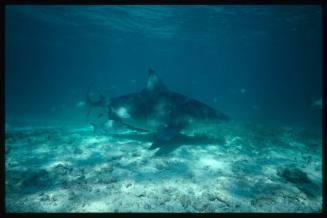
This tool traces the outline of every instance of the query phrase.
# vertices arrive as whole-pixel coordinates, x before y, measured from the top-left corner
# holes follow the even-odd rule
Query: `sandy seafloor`
[[[188,137],[182,138],[162,150],[149,150],[151,143],[151,137],[145,133],[126,129],[117,130],[112,134],[95,135],[90,126],[6,126],[5,157],[6,168],[5,175],[5,200],[7,212],[320,212],[322,208],[322,155],[321,150],[322,142],[321,135],[313,133],[305,129],[286,127],[267,127],[257,124],[246,124],[232,122],[213,130],[210,134],[202,135],[198,133],[192,138]]]

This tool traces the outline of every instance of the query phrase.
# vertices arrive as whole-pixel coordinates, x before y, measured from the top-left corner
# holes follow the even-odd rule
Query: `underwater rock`
[[[292,166],[293,167],[286,168],[278,171],[277,174],[281,177],[290,182],[296,185],[296,187],[304,193],[308,198],[312,199],[319,195],[321,195],[322,189],[321,190],[321,185],[318,185],[312,182],[305,172],[304,172],[297,168]]]
[[[304,172],[298,168],[293,166],[289,166],[291,167],[284,168],[277,171],[277,175],[292,183],[299,184],[306,184],[311,183],[311,181],[305,172]]]
[[[312,182],[310,183],[299,185],[297,186],[299,190],[301,190],[307,197],[311,199],[315,199],[316,197],[320,195],[321,197],[322,191],[322,186],[320,185],[316,185],[318,184]]]

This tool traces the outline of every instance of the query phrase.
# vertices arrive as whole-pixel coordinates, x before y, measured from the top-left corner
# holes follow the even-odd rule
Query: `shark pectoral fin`
[[[177,135],[179,135],[180,130],[182,129],[180,125],[175,125],[177,126],[169,126],[161,128],[158,131],[155,135],[154,140],[150,148],[148,149],[154,149],[159,147],[168,145],[175,139]]]

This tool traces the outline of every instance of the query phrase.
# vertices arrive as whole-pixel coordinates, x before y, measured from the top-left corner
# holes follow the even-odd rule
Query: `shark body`
[[[184,128],[201,123],[205,125],[216,123],[226,122],[230,119],[227,115],[201,102],[170,90],[166,87],[153,70],[149,70],[147,85],[141,91],[120,96],[110,98],[108,102],[105,102],[103,97],[100,97],[98,101],[92,101],[89,97],[87,101],[89,105],[93,105],[101,112],[96,112],[96,118],[102,122],[93,123],[94,126],[101,124],[107,120],[112,120],[132,128],[144,130],[154,134],[154,141],[151,148],[155,148],[165,144],[176,137]]]

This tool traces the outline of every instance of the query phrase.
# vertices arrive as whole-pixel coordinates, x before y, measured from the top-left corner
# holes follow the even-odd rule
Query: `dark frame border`
[[[326,82],[327,78],[326,57],[327,45],[326,40],[327,5],[324,0],[239,0],[151,0],[77,0],[3,0],[1,6],[0,14],[1,24],[1,54],[3,58],[1,58],[1,93],[0,97],[1,113],[1,137],[0,156],[2,167],[0,173],[1,188],[0,209],[0,215],[11,217],[39,217],[37,216],[61,217],[66,215],[71,216],[78,216],[91,217],[100,216],[102,217],[107,216],[128,217],[133,215],[146,216],[167,216],[167,217],[184,215],[191,216],[232,216],[236,217],[241,216],[247,217],[268,216],[293,217],[301,217],[305,216],[316,217],[322,217],[326,216],[326,193],[327,189],[326,180],[326,170],[327,140],[326,136],[327,132],[327,110],[326,105],[327,95]],[[323,161],[322,165],[323,175],[323,192],[322,209],[321,213],[215,213],[205,213],[201,214],[183,213],[105,213],[5,213],[5,157],[5,113],[4,109],[5,101],[5,30],[5,9],[6,5],[31,5],[99,5],[103,4],[122,5],[200,5],[214,5],[218,4],[227,5],[317,5],[321,7],[322,13],[322,66],[322,92],[323,105],[322,114],[323,124],[322,132],[323,140],[322,149]]]

